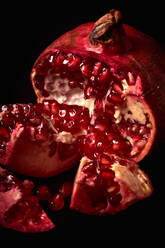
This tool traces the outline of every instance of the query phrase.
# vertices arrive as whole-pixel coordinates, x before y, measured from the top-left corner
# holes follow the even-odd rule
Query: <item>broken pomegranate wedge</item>
[[[21,181],[12,173],[0,167],[0,224],[5,227],[18,231],[23,232],[29,232],[33,233],[38,232],[44,232],[49,230],[55,227],[52,221],[50,220],[45,212],[40,205],[37,196],[32,195],[32,190],[31,188],[32,182],[28,180]],[[27,188],[31,189],[27,190]],[[26,188],[25,186],[26,183]]]
[[[105,154],[105,153],[100,156],[99,160],[91,160],[84,156],[81,161],[80,166],[77,172],[73,189],[70,207],[80,212],[88,214],[104,215],[109,214],[115,214],[115,213],[125,209],[137,201],[145,198],[149,196],[152,192],[152,187],[150,182],[147,176],[138,166],[135,162],[119,158],[113,155]]]
[[[80,157],[80,153],[75,151],[77,148],[77,141],[80,135],[87,133],[87,129],[89,120],[89,114],[88,109],[74,105],[70,106],[63,104],[59,104],[55,101],[46,101],[41,104],[31,105],[33,104],[12,104],[1,106],[0,119],[0,163],[7,166],[6,167],[24,175],[36,177],[49,177],[60,173],[68,169],[76,164]]]

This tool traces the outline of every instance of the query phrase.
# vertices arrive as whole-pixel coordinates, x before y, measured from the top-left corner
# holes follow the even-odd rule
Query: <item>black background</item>
[[[45,1],[42,3],[30,3],[22,2],[22,4],[11,3],[5,4],[8,6],[1,6],[1,68],[0,91],[0,100],[1,104],[20,102],[35,102],[36,100],[30,81],[30,72],[34,62],[44,48],[59,36],[69,30],[80,24],[91,21],[95,21],[101,16],[105,14],[110,8],[117,8],[121,10],[123,14],[125,23],[129,24],[153,37],[165,48],[165,33],[164,6],[157,1],[149,2],[130,1],[130,2],[109,1],[85,2],[81,1],[56,3],[55,1]],[[89,237],[92,241],[102,239],[110,245],[112,241],[118,245],[121,241],[131,245],[130,237],[134,239],[134,245],[138,242],[143,244],[144,240],[148,243],[151,239],[158,245],[161,239],[162,224],[164,225],[164,206],[163,202],[164,192],[164,179],[163,170],[164,164],[163,157],[164,145],[161,145],[159,149],[149,156],[140,163],[151,179],[155,190],[151,197],[134,205],[127,210],[114,216],[100,217],[87,216],[72,212],[61,218],[61,222],[57,228],[47,233],[39,234],[24,234],[0,228],[0,239],[11,240],[5,237],[11,237],[17,240],[48,240],[53,245],[57,245],[58,236],[62,236],[61,242],[67,240],[67,242],[76,242],[78,246]],[[74,239],[79,236],[79,242]]]

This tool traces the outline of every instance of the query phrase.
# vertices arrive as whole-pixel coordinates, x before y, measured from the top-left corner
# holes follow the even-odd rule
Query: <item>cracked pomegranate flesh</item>
[[[137,201],[148,197],[152,192],[151,183],[147,176],[137,165],[149,152],[165,138],[165,116],[164,112],[165,106],[165,54],[154,39],[127,25],[122,23],[122,17],[120,11],[114,9],[94,23],[86,23],[68,32],[57,39],[44,50],[34,64],[31,75],[32,84],[37,97],[37,104],[12,104],[0,106],[0,163],[14,172],[28,176],[42,178],[52,177],[69,169],[81,161],[72,187],[72,182],[64,182],[59,191],[52,195],[47,185],[41,185],[37,187],[36,194],[24,198],[24,193],[20,193],[20,184],[1,175],[0,196],[0,205],[3,209],[0,213],[0,223],[4,226],[19,230],[22,224],[25,231],[30,231],[27,219],[31,218],[33,223],[33,209],[36,205],[36,217],[40,220],[43,213],[38,201],[48,201],[50,211],[60,211],[66,206],[65,198],[71,196],[71,208],[87,214],[114,214],[126,208]],[[51,228],[53,224],[49,223],[48,227],[43,226],[43,230]],[[40,223],[37,228],[40,232]],[[18,216],[12,214],[19,212]],[[2,174],[7,172],[2,169]],[[13,224],[18,222],[18,226]]]

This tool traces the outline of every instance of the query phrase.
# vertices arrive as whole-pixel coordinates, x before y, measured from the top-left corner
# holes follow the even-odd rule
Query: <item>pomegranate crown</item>
[[[115,9],[112,9],[106,14],[100,18],[96,21],[92,30],[89,36],[89,41],[92,45],[105,44],[116,43],[121,33],[124,33],[124,31],[121,24],[122,24],[122,15],[120,11]]]

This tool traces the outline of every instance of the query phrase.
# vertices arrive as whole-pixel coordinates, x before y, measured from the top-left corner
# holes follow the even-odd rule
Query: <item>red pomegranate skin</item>
[[[126,24],[122,24],[125,35],[121,36],[118,44],[104,44],[92,45],[89,41],[89,36],[94,27],[95,23],[91,22],[89,23],[85,23],[66,33],[49,45],[41,54],[36,62],[49,51],[53,51],[57,49],[74,53],[82,56],[93,57],[114,67],[122,68],[126,68],[130,71],[140,76],[141,80],[136,87],[131,86],[128,91],[129,94],[137,95],[144,103],[145,107],[150,114],[150,118],[153,126],[151,136],[148,141],[148,143],[142,153],[136,157],[135,161],[141,161],[152,149],[150,148],[157,147],[165,138],[165,134],[164,130],[165,126],[165,117],[164,113],[165,105],[165,56],[164,50],[160,46],[154,39],[147,35]],[[34,70],[33,68],[31,77],[34,89],[38,97],[38,101],[42,103],[42,97],[39,92],[35,87],[33,80],[33,74]]]

